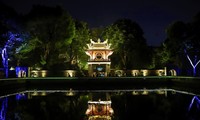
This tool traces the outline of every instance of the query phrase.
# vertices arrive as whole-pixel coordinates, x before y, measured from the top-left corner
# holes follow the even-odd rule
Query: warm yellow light
[[[135,91],[134,91],[133,90],[132,95],[138,95],[140,93]]]
[[[96,115],[94,116],[90,116],[88,120],[111,120],[111,117],[109,116],[102,115],[104,116],[100,115]]]
[[[142,92],[142,95],[147,95],[148,94],[148,90],[147,92],[146,90]]]
[[[13,67],[11,67],[10,70],[15,70],[15,68]]]
[[[148,74],[148,70],[141,70],[143,76],[147,76]]]
[[[165,94],[165,90],[158,90],[157,93],[160,94]]]
[[[73,96],[75,94],[73,90],[71,88],[68,92],[67,90],[66,96]]]
[[[146,89],[145,87],[144,90],[142,93],[142,95],[147,95],[149,93]]]
[[[41,73],[41,77],[46,77],[47,75],[47,71],[46,70],[42,70]]]
[[[37,96],[38,94],[39,93],[35,91],[35,93],[34,91],[31,95],[33,96]]]
[[[42,91],[41,96],[46,96],[46,92],[43,92]]]

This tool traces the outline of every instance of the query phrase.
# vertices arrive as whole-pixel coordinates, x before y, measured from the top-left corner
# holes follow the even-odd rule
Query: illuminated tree
[[[194,16],[193,20],[189,25],[190,29],[189,34],[189,36],[186,41],[184,45],[185,45],[184,52],[186,54],[187,58],[189,61],[193,69],[193,76],[196,76],[196,70],[198,63],[199,65],[200,59],[200,55],[199,57],[200,49],[200,40],[199,42],[200,38],[200,12],[195,16]]]
[[[1,54],[2,52],[2,59],[3,65],[5,69],[6,77],[8,77],[8,70],[9,72],[8,68],[9,69],[8,61],[16,62],[15,59],[15,53],[16,55],[20,48],[20,45],[24,40],[22,36],[23,36],[23,34],[8,32],[6,35],[7,39],[8,39],[3,48]],[[14,63],[13,63],[12,65],[19,65]]]
[[[199,13],[194,17],[193,21],[186,24],[180,21],[175,22],[168,27],[166,31],[167,33],[167,38],[165,42],[166,47],[169,52],[170,58],[169,60],[176,64],[177,66],[182,67],[182,69],[187,66],[187,64],[184,60],[185,58],[190,62],[188,63],[192,66],[193,72],[193,76],[196,76],[196,73],[197,67],[200,61],[199,55],[200,47],[200,41],[199,43],[200,35],[200,13]],[[186,69],[188,69],[187,67]]]
[[[68,62],[69,62],[71,66],[72,65],[81,69],[85,67],[86,67],[86,63],[88,58],[86,54],[85,53],[85,49],[86,45],[89,41],[90,37],[89,29],[87,25],[87,23],[81,21],[77,21],[76,19],[75,24],[75,34],[74,38],[73,38],[71,43],[69,44],[67,48]]]
[[[196,76],[196,70],[197,66],[200,62],[200,55],[199,57],[200,51],[200,45],[197,39],[197,41],[188,40],[184,45],[185,45],[183,49],[184,49],[184,52],[189,62],[192,67],[193,71],[193,76]]]
[[[74,22],[70,15],[60,7],[59,6],[55,7],[50,7],[42,6],[36,5],[38,6],[34,6],[30,13],[26,16],[28,19],[27,25],[27,29],[30,35],[30,40],[29,38],[28,42],[23,48],[20,54],[27,55],[27,59],[32,60],[31,66],[39,66],[45,68],[49,68],[59,63],[64,63],[64,59],[62,58],[66,58],[66,56],[67,46],[71,43],[75,33],[75,27]]]
[[[167,63],[171,60],[170,56],[171,54],[168,49],[168,47],[164,42],[163,45],[160,47],[155,49],[155,56],[154,54],[155,60],[155,67],[165,67]]]
[[[119,68],[128,69],[137,68],[146,67],[149,60],[149,58],[148,53],[147,55],[148,50],[147,46],[146,41],[143,36],[143,31],[138,24],[129,19],[122,19],[118,20],[113,24],[107,28],[103,34],[103,38],[105,39],[105,38],[109,39],[115,52],[113,54],[111,57],[112,61],[115,65],[120,65]]]
[[[161,46],[163,47],[163,51],[160,51],[161,53],[164,52],[164,53],[168,52],[168,58],[164,63],[165,65],[170,62],[172,62],[176,64],[177,66],[181,67],[182,65],[181,59],[180,54],[182,50],[181,48],[184,42],[188,35],[188,28],[187,24],[184,23],[180,21],[175,21],[177,22],[174,22],[168,26],[166,30],[167,38],[163,44],[165,46]]]
[[[22,31],[21,27],[17,21],[18,16],[16,12],[11,8],[8,7],[3,4],[1,4],[0,7],[0,39],[1,45],[0,43],[1,52],[2,62],[5,72],[6,78],[8,77],[9,67],[9,66],[13,65],[17,65],[13,62],[15,62],[15,55],[18,51],[18,48],[22,42],[23,42],[25,38],[25,34]],[[10,64],[12,65],[9,65]]]
[[[119,55],[118,55],[120,50],[120,47],[118,47],[122,44],[123,44],[124,39],[123,38],[123,34],[119,28],[117,27],[118,26],[113,24],[109,26],[104,30],[102,35],[103,39],[108,39],[108,42],[111,43],[111,50],[112,48],[114,52],[113,53],[111,57],[112,61],[112,64],[110,64],[114,67],[112,68],[119,69],[123,68],[122,61],[119,61],[117,57],[117,55],[119,58]]]

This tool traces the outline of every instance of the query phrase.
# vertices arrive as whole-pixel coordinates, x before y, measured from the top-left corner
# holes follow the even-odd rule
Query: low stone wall
[[[167,76],[167,71],[165,67],[164,69],[154,69],[156,70],[142,69],[128,70],[124,71],[126,70],[111,70],[110,75],[111,76],[119,77],[126,76]],[[168,71],[171,73],[169,74],[168,75],[171,76],[176,76],[176,72],[177,71],[173,70]]]
[[[166,75],[171,76],[176,76],[176,71],[174,70],[169,70],[169,74],[167,74],[167,72],[165,68],[164,69],[160,69],[152,70],[145,69],[125,70],[127,71],[123,70],[111,70],[108,76],[111,77],[123,77],[128,76],[126,77],[131,76],[129,77],[136,76],[168,76]],[[46,70],[31,70],[30,73],[30,77],[74,77],[78,76],[77,73],[78,75],[77,71],[73,70],[68,70],[58,71],[54,72]]]
[[[68,70],[58,71],[54,72],[46,70],[31,70],[30,73],[30,77],[75,77],[76,75],[76,71],[74,70]]]

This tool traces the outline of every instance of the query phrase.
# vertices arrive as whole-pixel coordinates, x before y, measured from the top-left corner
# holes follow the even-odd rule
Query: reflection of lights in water
[[[111,120],[111,117],[109,116],[102,115],[104,116],[100,115],[102,116],[98,115],[94,115],[96,116],[90,116],[88,120],[99,120],[97,119],[104,120]]]
[[[74,96],[75,93],[74,92],[71,88],[68,92],[67,90],[66,96]]]
[[[119,90],[71,90],[73,89],[67,90],[28,90],[17,93],[13,93],[0,96],[0,98],[2,98],[12,96],[18,94],[23,94],[30,93],[30,95],[42,95],[39,93],[45,92],[46,94],[53,93],[65,93],[63,94],[69,93],[69,95],[73,95],[79,92],[97,92],[112,93],[116,95],[124,95],[126,93],[134,94],[135,93],[139,93],[139,94],[143,93],[144,90],[148,92],[149,93],[157,93],[158,95],[158,91],[165,91],[167,94],[167,92],[171,92],[173,94],[177,94],[179,93],[189,95],[193,95],[200,96],[200,95],[195,94],[191,92],[181,91],[173,89],[159,88],[161,89],[135,89]]]
[[[88,104],[111,104],[111,101],[104,101],[98,100],[100,101],[88,101]]]
[[[69,96],[73,95],[78,92],[107,92],[115,94],[119,94],[123,95],[130,94],[137,94],[141,95],[144,91],[149,93],[149,96],[151,93],[158,94],[163,94],[165,92],[169,92],[173,94],[173,93],[180,94],[178,93],[190,95],[194,96],[191,100],[187,107],[188,110],[191,114],[191,116],[196,115],[195,113],[198,112],[200,111],[200,102],[199,95],[196,95],[192,93],[184,91],[180,91],[172,89],[161,89],[163,88],[157,89],[151,89],[145,88],[147,89],[139,89],[121,90],[76,90],[72,89],[62,90],[29,90],[19,93],[12,94],[4,96],[2,99],[2,95],[0,98],[1,102],[0,120],[6,120],[1,116],[5,116],[2,114],[5,114],[7,108],[5,108],[6,106],[6,102],[4,98],[12,95],[12,96],[15,95],[19,97],[21,96],[22,97],[28,93],[30,93],[30,95],[44,95],[44,93],[48,95],[48,93],[54,93],[58,92],[58,93],[62,92],[64,96],[67,92]],[[96,104],[103,103],[105,104],[105,102],[101,101],[96,101]],[[97,117],[102,118],[107,117],[102,115],[103,116],[96,116]],[[110,112],[109,110],[109,113],[113,113],[113,112],[112,108]],[[93,115],[90,120],[95,117]],[[3,106],[3,101],[4,99],[4,104]],[[93,103],[95,103],[94,101]],[[92,104],[92,101],[91,102]],[[114,110],[115,112],[115,109]],[[194,111],[195,109],[195,112]]]
[[[5,98],[0,99],[2,100],[2,103],[0,113],[0,120],[6,120],[6,114],[7,110],[8,98],[7,97]]]
[[[25,97],[27,96],[23,93],[18,93],[20,94],[16,94],[16,100],[19,100],[27,98]]]
[[[196,106],[199,111],[200,109],[200,99],[196,96],[195,95],[191,101],[190,106],[189,104],[189,109],[188,110],[190,111],[192,107],[193,106],[195,101],[196,101]]]
[[[145,89],[140,89],[131,91],[131,94],[134,95],[148,95],[150,93],[154,93],[162,95],[166,95],[167,97],[167,89],[149,89],[143,88]]]
[[[188,110],[188,115],[191,120],[199,120],[200,116],[200,99],[195,95],[192,99],[189,105]]]

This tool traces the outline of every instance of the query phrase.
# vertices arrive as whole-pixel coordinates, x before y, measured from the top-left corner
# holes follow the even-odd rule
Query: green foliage
[[[109,41],[107,42],[109,42],[113,45],[111,46],[114,51],[116,52],[121,48],[117,47],[121,45],[122,43],[123,45],[123,42],[124,38],[122,37],[124,37],[122,32],[121,31],[118,27],[117,27],[118,26],[113,24],[105,28],[105,30],[103,32],[103,39],[108,39]]]
[[[103,34],[103,38],[105,38],[109,39],[109,40],[112,45],[114,52],[111,58],[115,68],[126,69],[130,69],[142,67],[146,67],[146,66],[148,62],[149,58],[148,54],[144,54],[144,51],[148,52],[147,51],[147,46],[146,41],[143,36],[143,32],[139,25],[131,20],[129,19],[119,19],[121,20],[117,20],[114,24],[111,25],[106,28]]]
[[[168,50],[167,46],[164,44],[163,43],[162,47],[161,47],[157,49],[156,50],[156,55],[157,65],[155,66],[159,67],[157,66],[163,67],[171,60],[170,56],[170,52]]]
[[[68,45],[67,50],[66,48],[68,58],[67,59],[68,62],[72,68],[70,69],[74,68],[72,66],[76,67],[76,69],[83,69],[85,68],[88,57],[87,56],[85,53],[85,48],[87,43],[88,43],[90,36],[89,30],[87,24],[85,22],[79,21],[75,21],[75,34],[74,38],[73,38],[71,43]]]
[[[71,44],[73,37],[74,39],[75,31],[75,24],[71,16],[65,11],[59,7],[53,7],[39,6],[35,6],[27,16],[28,20],[27,21],[27,30],[28,30],[30,34],[30,38],[27,43],[24,51],[21,51],[21,54],[26,55],[28,55],[31,59],[30,55],[34,55],[37,59],[29,66],[40,63],[40,65],[44,68],[49,68],[53,65],[58,63],[59,62],[64,64],[64,59],[60,58],[59,55],[65,53],[68,45]]]
[[[188,69],[188,68],[187,64],[189,63],[186,56],[190,56],[190,57],[192,60],[193,61],[200,59],[199,55],[198,57],[200,45],[199,38],[200,40],[200,31],[199,33],[200,27],[200,13],[198,13],[191,22],[187,23],[181,22],[183,21],[178,21],[174,22],[168,26],[166,30],[167,36],[167,38],[164,43],[165,45],[160,53],[164,53],[163,54],[162,56],[166,56],[161,58],[168,58],[166,59],[160,59],[160,62],[163,63],[163,60],[166,62],[164,63],[172,63],[179,67],[183,69]]]

